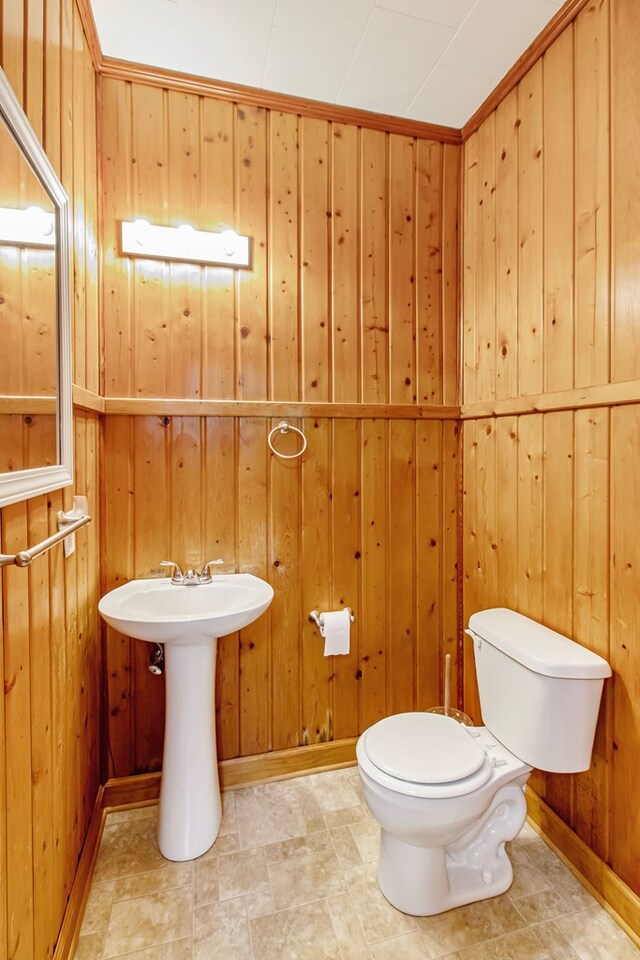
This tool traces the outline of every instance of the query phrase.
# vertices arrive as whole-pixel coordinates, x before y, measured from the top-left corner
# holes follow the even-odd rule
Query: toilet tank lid
[[[494,608],[474,613],[469,620],[469,629],[472,634],[481,638],[511,658],[519,662],[532,671],[545,676],[561,678],[592,679],[611,677],[611,669],[606,660],[572,640],[517,612],[506,608]]]

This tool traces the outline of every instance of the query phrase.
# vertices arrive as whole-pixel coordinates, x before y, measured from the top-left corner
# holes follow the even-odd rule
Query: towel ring
[[[294,459],[302,455],[305,451],[307,447],[307,440],[303,431],[288,422],[283,420],[274,427],[270,432],[268,436],[268,444],[273,453],[283,459]],[[283,435],[287,434],[290,430],[299,434],[302,439],[302,448],[293,454],[282,454],[273,446],[272,439],[274,434],[278,432]]]

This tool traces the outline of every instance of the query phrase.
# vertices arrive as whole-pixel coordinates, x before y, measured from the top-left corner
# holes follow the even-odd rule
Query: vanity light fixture
[[[36,206],[23,209],[0,207],[0,244],[8,245],[52,248],[56,245],[55,228],[55,215],[51,212],[47,212]]]
[[[147,220],[140,219],[133,221],[121,221],[121,250],[123,255],[145,258],[182,261],[223,266],[250,267],[250,238],[240,235],[230,229],[219,232],[200,231],[185,223],[177,228],[150,224]]]

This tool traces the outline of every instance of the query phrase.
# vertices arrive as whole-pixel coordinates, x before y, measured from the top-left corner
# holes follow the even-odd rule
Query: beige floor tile
[[[421,936],[417,933],[409,933],[391,939],[372,944],[371,950],[374,960],[421,960],[430,960],[431,955]]]
[[[577,960],[577,955],[565,937],[553,921],[547,921],[532,928],[536,936],[545,948],[551,960]]]
[[[192,933],[192,889],[190,885],[181,888],[117,902],[113,904],[104,952],[104,958],[113,958],[123,954],[175,940],[189,938]]]
[[[231,834],[237,834],[238,830],[235,802],[235,791],[224,791],[221,796],[222,804],[222,818],[218,836],[222,837]]]
[[[200,905],[220,900],[219,874],[219,857],[214,857],[210,859],[196,861],[193,866],[194,905]]]
[[[241,898],[194,908],[194,943],[193,960],[252,960],[248,921],[244,902]]]
[[[342,952],[343,960],[371,960],[371,951],[366,941],[356,912],[349,894],[346,893],[329,898],[325,901],[328,909],[336,936]]]
[[[489,899],[486,903],[493,916],[500,925],[503,933],[519,930],[527,925],[521,913],[517,908],[517,903],[511,900],[510,893]]]
[[[334,848],[342,868],[345,869],[360,865],[364,862],[361,854],[355,841],[353,834],[348,826],[333,828],[330,832]]]
[[[359,864],[349,867],[343,867],[343,874],[349,890],[352,886],[365,882],[377,882],[378,866],[376,862],[372,861],[365,864]]]
[[[151,871],[163,866],[167,863],[160,853],[157,842],[155,821],[149,817],[141,820],[128,820],[105,827],[100,847],[94,879],[98,882]]]
[[[353,807],[359,805],[359,797],[354,788],[353,783],[348,771],[344,770],[337,770],[323,773],[310,775],[308,780],[322,811],[333,811],[343,808]]]
[[[221,900],[231,899],[246,894],[264,890],[269,888],[269,883],[264,849],[259,848],[239,852],[234,854],[222,855],[218,858],[219,874],[219,896]]]
[[[374,860],[378,861],[380,845],[380,828],[377,822],[372,820],[367,819],[360,822],[351,824],[349,828],[362,858],[363,862],[368,862]]]
[[[271,890],[263,890],[245,896],[245,905],[248,918],[254,918],[268,915],[275,912],[275,903]]]
[[[513,899],[537,893],[546,889],[551,889],[551,883],[542,871],[532,863],[526,853],[526,846],[508,851],[514,867],[514,878],[509,894]]]
[[[361,803],[357,805],[324,812],[324,817],[328,828],[334,828],[370,820],[365,809]]]
[[[640,951],[635,945],[615,923],[602,907],[596,906],[556,919],[554,922],[573,948],[580,960],[636,960],[640,955]]]
[[[280,841],[303,835],[308,831],[298,801],[295,788],[287,781],[277,783],[264,784],[235,791],[235,801],[241,849],[246,849]]]
[[[461,960],[550,960],[549,955],[535,935],[532,930],[527,929],[506,934],[497,939],[479,944],[460,950],[458,955]]]
[[[105,937],[105,933],[93,934],[80,936],[74,955],[74,960],[101,960]]]
[[[365,937],[369,943],[385,939],[405,933],[415,931],[415,923],[413,919],[397,910],[389,904],[380,891],[376,881],[369,880],[350,886],[350,893],[360,921]]]
[[[229,835],[219,836],[211,847],[195,862],[199,862],[208,859],[215,858],[223,854],[227,854],[240,851],[240,840],[238,834],[227,834]]]
[[[168,863],[157,849],[157,805],[109,815],[75,960],[392,960],[594,960],[640,960],[640,951],[612,921],[563,863],[529,826],[507,847],[514,866],[514,882],[508,894],[429,918],[411,918],[395,910],[383,897],[377,885],[378,826],[362,802],[358,772],[356,767],[224,793],[222,831],[212,849],[192,864]]]
[[[255,960],[318,960],[342,960],[340,948],[331,920],[326,903],[322,900],[299,908],[281,911],[268,916],[250,920],[251,938]]]
[[[119,879],[115,884],[115,900],[129,899],[183,886],[192,882],[193,876],[193,867],[192,862],[176,863],[166,861],[161,868],[150,872]]]
[[[305,824],[306,830],[310,833],[326,829],[327,825],[326,821],[317,799],[306,777],[290,781],[294,790],[295,795],[298,801],[299,808]]]
[[[192,960],[192,938],[189,937],[178,941],[157,945],[153,947],[147,948],[112,959],[115,960]]]
[[[514,900],[515,906],[522,915],[528,926],[553,919],[568,913],[574,912],[572,908],[556,889],[551,888]]]
[[[81,928],[81,936],[103,932],[107,930],[116,885],[114,880],[105,882],[92,884],[85,911]]]
[[[416,918],[418,927],[433,957],[442,957],[446,955],[497,937],[507,932],[501,921],[504,912],[501,907],[494,911],[491,899],[477,903],[473,903],[435,916]]]
[[[531,842],[540,840],[539,835],[533,827],[527,820],[513,843],[517,845],[525,845]]]
[[[275,904],[277,910],[303,904],[340,893],[346,890],[344,879],[335,853],[331,848],[308,856],[269,865],[268,871]]]
[[[308,855],[332,848],[332,842],[328,830],[321,830],[304,836],[268,845],[265,849],[267,863],[275,863]]]

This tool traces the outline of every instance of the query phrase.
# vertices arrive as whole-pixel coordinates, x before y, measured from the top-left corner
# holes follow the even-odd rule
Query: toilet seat
[[[495,756],[489,756],[495,745],[478,742],[477,728],[465,728],[451,718],[429,713],[408,713],[387,717],[370,727],[361,737],[357,745],[358,761],[363,772],[381,785],[401,794],[427,798],[453,798],[473,792],[486,784],[494,772]],[[520,762],[508,755],[512,761]]]
[[[486,757],[485,752],[458,722],[446,716],[422,712],[413,712],[394,715],[379,721],[367,731],[366,750],[373,763],[380,769],[391,776],[417,783],[428,784],[456,782],[472,775],[481,767]]]

